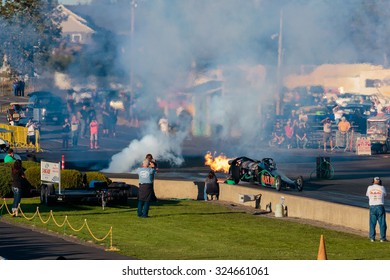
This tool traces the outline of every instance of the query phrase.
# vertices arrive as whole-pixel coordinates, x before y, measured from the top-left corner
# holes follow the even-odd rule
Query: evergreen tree
[[[0,57],[6,56],[12,70],[18,74],[22,75],[26,74],[31,75],[42,72],[50,56],[53,49],[58,46],[61,36],[60,24],[62,19],[60,13],[55,8],[58,4],[58,0],[5,0],[0,5]]]

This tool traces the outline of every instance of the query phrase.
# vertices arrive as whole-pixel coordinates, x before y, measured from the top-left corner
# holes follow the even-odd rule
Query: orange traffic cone
[[[317,260],[327,260],[327,256],[326,251],[325,243],[323,235],[321,235],[320,239],[320,243],[318,253]]]

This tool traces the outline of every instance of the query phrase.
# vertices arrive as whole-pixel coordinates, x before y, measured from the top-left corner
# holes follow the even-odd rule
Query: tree
[[[61,30],[60,26],[62,19],[61,13],[54,8],[59,4],[57,0],[6,0],[0,4],[0,57],[7,56],[8,63],[13,71],[21,75],[27,74],[31,75],[42,72],[50,56],[53,49],[58,46],[61,36]]]

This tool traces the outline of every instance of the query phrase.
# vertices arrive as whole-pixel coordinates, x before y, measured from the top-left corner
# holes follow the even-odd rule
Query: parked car
[[[303,106],[299,108],[298,108],[297,112],[303,111],[308,117],[307,126],[312,127],[321,126],[321,121],[327,117],[328,117],[332,119],[333,117],[332,112],[329,107],[325,106],[320,106],[316,105],[318,106]]]
[[[34,121],[47,124],[62,124],[64,120],[68,115],[68,111],[67,110],[65,101],[60,97],[55,95],[50,92],[44,91],[35,91],[37,92],[32,92],[28,94],[29,98],[29,102],[32,103],[33,117]]]

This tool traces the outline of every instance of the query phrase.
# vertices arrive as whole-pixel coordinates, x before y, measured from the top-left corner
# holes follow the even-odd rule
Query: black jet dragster
[[[303,187],[303,177],[299,176],[294,180],[290,179],[283,173],[277,169],[276,164],[272,158],[264,158],[260,161],[251,159],[246,157],[239,157],[229,161],[230,168],[229,169],[229,179],[233,181],[236,185],[241,181],[251,182],[255,182],[265,187],[269,187],[274,188],[279,191],[283,188],[293,188],[302,191]]]

